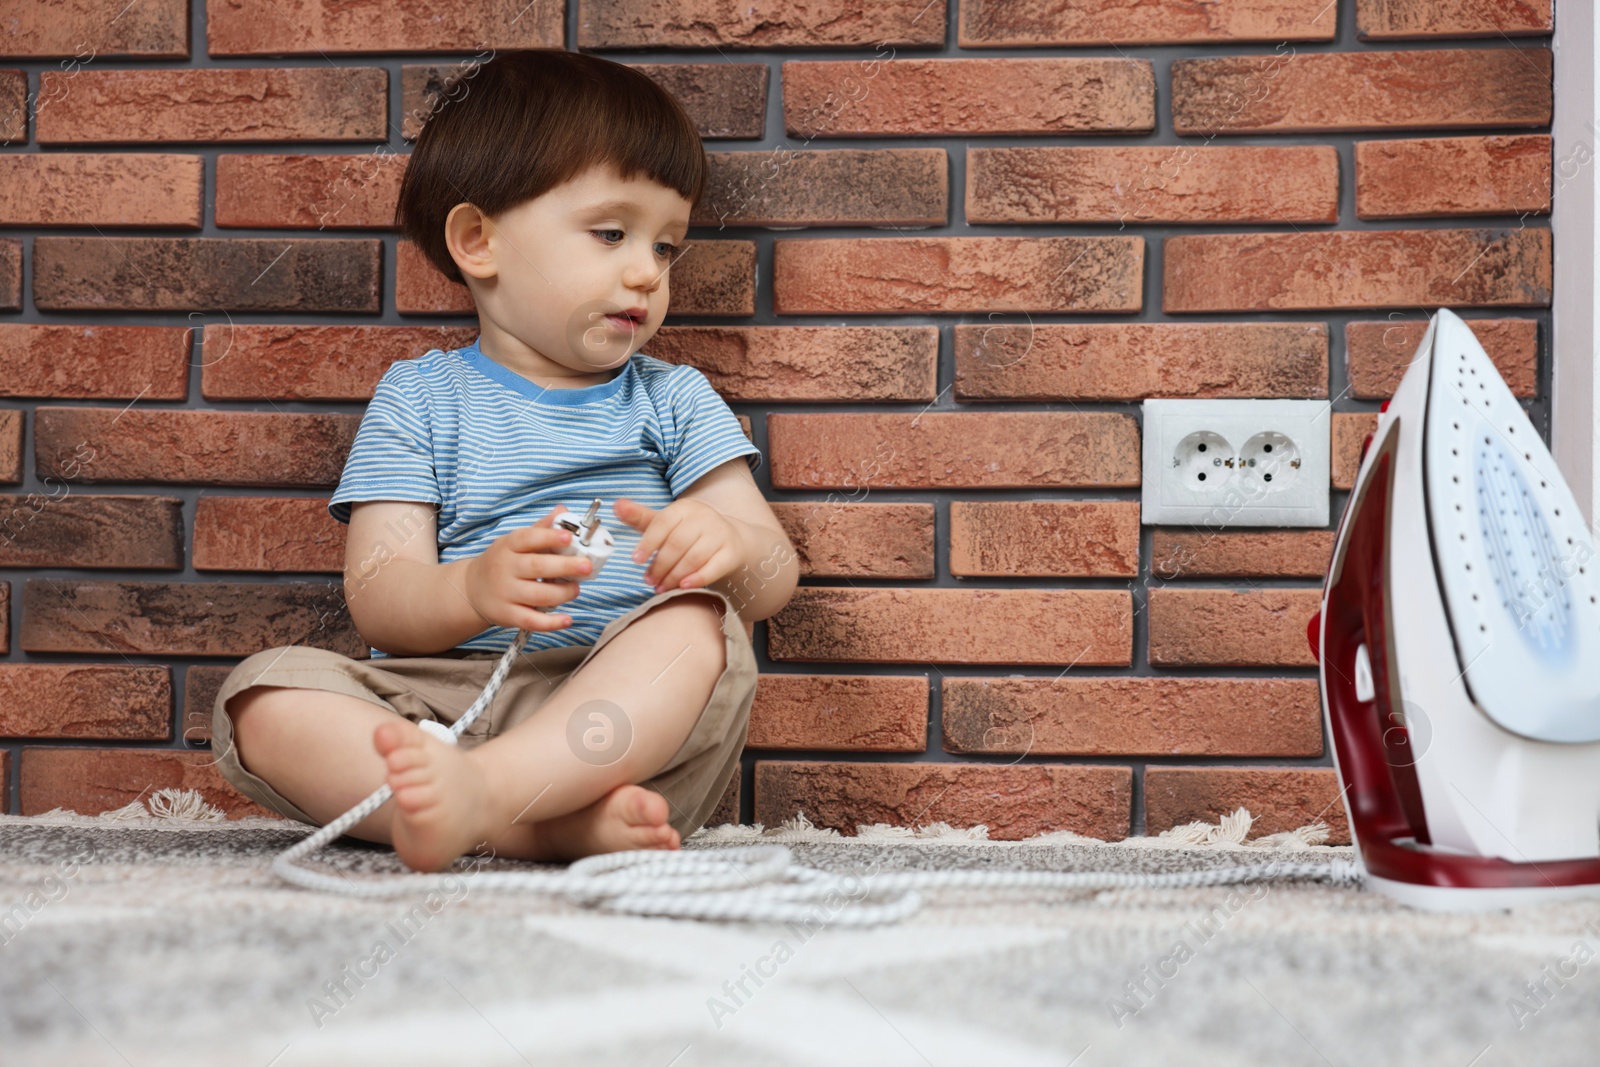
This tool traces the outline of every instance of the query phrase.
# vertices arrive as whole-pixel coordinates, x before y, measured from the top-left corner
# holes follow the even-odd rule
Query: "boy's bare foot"
[[[394,795],[395,809],[389,832],[395,852],[413,870],[429,872],[444,870],[458,857],[491,835],[495,808],[489,785],[478,764],[457,747],[430,736],[406,719],[381,724],[374,729],[373,744],[388,766],[387,782]]]
[[[405,719],[376,726],[373,745],[387,763],[387,778],[396,806],[389,830],[394,850],[412,870],[434,872],[446,869],[458,857],[483,842],[502,837],[508,828],[493,823],[499,807],[480,765],[464,751],[429,735]],[[679,849],[680,833],[669,824],[669,804],[661,794],[637,785],[623,784],[581,810],[519,828],[533,831],[534,848],[527,858],[562,863],[595,854],[636,849]]]
[[[584,809],[535,824],[541,858],[551,861],[566,862],[596,854],[639,849],[679,849],[680,833],[669,824],[668,802],[661,794],[638,785],[624,783]]]

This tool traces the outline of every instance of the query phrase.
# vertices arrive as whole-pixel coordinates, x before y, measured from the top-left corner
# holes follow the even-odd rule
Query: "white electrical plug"
[[[595,577],[612,555],[615,547],[613,536],[600,522],[598,515],[601,504],[600,498],[595,498],[581,520],[574,512],[565,512],[553,519],[553,525],[557,528],[566,530],[572,534],[572,539],[568,544],[557,550],[559,554],[589,558],[592,570],[582,579],[551,579],[556,581],[585,580]],[[556,607],[543,609],[548,612],[554,612]]]
[[[613,553],[615,546],[613,536],[600,522],[598,515],[601,504],[600,498],[595,498],[581,519],[571,512],[562,513],[553,519],[553,527],[566,530],[573,535],[568,544],[555,551],[559,554],[589,558],[592,569],[585,578],[591,578],[598,574]],[[458,739],[451,727],[436,721],[428,720],[417,723],[421,729],[449,744],[458,744]],[[555,578],[551,579],[536,579],[564,582],[582,579]],[[556,611],[557,607],[539,609],[549,613]]]

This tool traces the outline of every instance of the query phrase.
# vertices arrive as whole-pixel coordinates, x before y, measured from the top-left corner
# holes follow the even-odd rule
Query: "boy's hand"
[[[553,528],[554,517],[567,508],[559,505],[533,525],[513,530],[495,539],[483,553],[470,559],[465,571],[466,596],[480,616],[497,625],[532,631],[549,631],[570,625],[572,617],[538,610],[574,599],[580,592],[579,579],[589,576],[591,564],[585,557],[561,555],[558,551],[571,540],[571,533]]]
[[[680,498],[661,510],[652,509],[624,497],[616,500],[612,511],[622,520],[642,532],[643,536],[632,557],[635,562],[643,562],[653,551],[657,556],[646,571],[645,581],[653,584],[656,593],[673,588],[705,587],[731,573],[741,565],[742,543],[738,530],[728,519],[710,505],[692,498]]]

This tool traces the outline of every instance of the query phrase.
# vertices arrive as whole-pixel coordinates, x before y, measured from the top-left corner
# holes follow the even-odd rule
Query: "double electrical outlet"
[[[1327,526],[1329,516],[1330,406],[1326,400],[1154,400],[1143,401],[1143,471],[1141,521],[1146,524],[1190,524],[1210,527],[1243,526]]]

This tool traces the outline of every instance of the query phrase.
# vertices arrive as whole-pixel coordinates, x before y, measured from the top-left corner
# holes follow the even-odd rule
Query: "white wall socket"
[[[1186,524],[1215,528],[1235,526],[1327,526],[1329,518],[1330,402],[1315,400],[1198,400],[1152,399],[1143,401],[1143,470],[1141,520],[1143,524]]]

